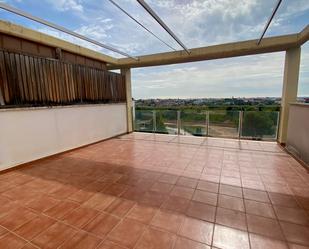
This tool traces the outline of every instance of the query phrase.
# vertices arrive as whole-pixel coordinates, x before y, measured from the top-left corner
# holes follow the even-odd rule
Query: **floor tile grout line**
[[[251,242],[249,228],[246,209],[245,203],[245,199],[244,196],[245,198],[243,187],[241,187],[243,199],[243,202],[245,210],[245,220],[247,231],[247,235],[249,244],[249,248],[252,248],[252,244]]]
[[[218,186],[217,202],[217,203],[215,211],[215,214],[213,226],[212,236],[211,243],[210,247],[213,247],[214,245],[214,243],[215,229],[217,222],[216,224],[217,219],[217,215],[219,203],[219,193],[220,189],[221,181],[222,170],[223,162],[222,163],[220,169],[219,181]]]

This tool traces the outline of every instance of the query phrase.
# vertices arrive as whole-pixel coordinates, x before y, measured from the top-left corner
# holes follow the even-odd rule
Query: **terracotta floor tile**
[[[56,219],[60,219],[62,218],[71,211],[79,207],[79,204],[76,203],[71,201],[60,201],[58,204],[53,207],[52,207],[43,213],[51,217]]]
[[[181,215],[175,213],[162,211],[158,211],[157,213],[152,220],[151,223],[152,226],[165,230],[172,233],[177,233],[183,221],[184,217]]]
[[[177,181],[179,177],[175,175],[169,174],[163,174],[163,176],[162,174],[158,180],[160,182],[162,182],[172,184],[176,184]]]
[[[70,227],[62,223],[58,222],[49,227],[46,231],[45,231],[36,237],[34,238],[32,242],[37,246],[41,248],[45,248],[52,249],[56,248],[76,234],[77,230],[73,229]]]
[[[104,242],[99,245],[100,246],[95,249],[127,249],[127,247],[125,247],[118,245],[115,243],[111,241],[107,240],[104,241]]]
[[[103,238],[119,223],[120,219],[110,215],[105,214],[101,214],[97,216],[83,227],[83,231],[84,230],[88,232],[100,237]]]
[[[85,232],[79,231],[71,238],[63,243],[59,248],[60,249],[94,249],[101,243],[101,239],[100,239]]]
[[[64,185],[63,187],[59,188],[56,190],[50,193],[50,196],[55,198],[58,199],[62,200],[67,198],[74,193],[78,191],[78,189],[73,186],[69,185]]]
[[[153,171],[149,171],[149,169],[142,177],[145,179],[152,179],[156,180],[161,177],[162,173]]]
[[[279,220],[285,221],[302,225],[309,225],[309,218],[308,213],[306,213],[303,209],[295,208],[291,208],[276,206],[274,206],[274,209],[277,216]]]
[[[246,189],[244,188],[243,190],[244,198],[247,199],[256,201],[269,203],[270,201],[268,197],[267,192],[263,191],[256,190],[250,189]]]
[[[109,174],[104,176],[97,181],[103,182],[114,183],[120,179],[123,175],[124,174],[116,173],[111,173]]]
[[[139,197],[139,203],[150,206],[159,208],[168,197],[169,196],[162,193],[150,191],[145,192],[143,195]]]
[[[262,236],[254,234],[250,234],[250,239],[251,249],[289,249],[288,245],[285,242]]]
[[[24,247],[27,243],[26,241],[22,239],[11,233],[7,233],[7,234],[2,237],[1,236],[0,243],[0,248],[7,249],[20,249]]]
[[[213,240],[213,246],[223,249],[249,249],[250,247],[249,243],[248,234],[249,233],[245,232],[231,228],[226,227],[218,225],[215,225],[214,235]]]
[[[186,215],[191,217],[207,221],[212,222],[214,222],[215,218],[216,207],[206,204],[194,201],[191,201],[186,213]]]
[[[232,177],[222,176],[220,178],[220,183],[225,185],[229,185],[239,187],[241,187],[241,182],[239,178]]]
[[[298,197],[296,197],[298,204],[299,202],[300,206],[308,211],[309,209],[309,198],[303,197],[296,196]]]
[[[249,215],[249,213],[247,216],[247,220],[249,232],[251,232],[267,236],[272,237],[276,239],[283,240],[284,238],[283,234],[282,234],[280,226],[277,220],[263,217],[254,215]]]
[[[222,184],[220,184],[219,191],[220,194],[222,194],[236,197],[241,198],[242,198],[243,194],[242,193],[242,189],[239,187],[233,186]]]
[[[180,235],[198,242],[205,243],[208,245],[211,245],[213,232],[213,223],[206,222],[190,218],[185,218],[183,224],[179,233]]]
[[[290,223],[286,222],[280,222],[284,234],[286,238],[289,242],[298,243],[302,245],[304,245],[309,246],[309,227],[295,224]]]
[[[246,221],[246,218],[245,213],[238,211],[218,207],[217,209],[216,218],[216,223],[234,228],[247,231]]]
[[[224,195],[220,195],[219,193],[218,200],[218,206],[220,207],[234,210],[244,212],[245,210],[243,199],[235,197]]]
[[[123,184],[131,186],[135,186],[135,185],[141,178],[137,176],[131,175],[123,175],[118,181],[117,179],[117,183],[122,184]]]
[[[26,223],[33,219],[37,216],[37,214],[33,212],[21,207],[17,207],[8,212],[6,215],[0,218],[0,225],[12,231],[16,229]]]
[[[38,248],[34,245],[30,243],[27,243],[26,245],[21,248],[22,249],[36,249]]]
[[[269,197],[273,205],[287,207],[295,208],[299,208],[299,205],[294,197],[289,195],[282,194],[276,193],[271,193],[270,191],[269,196]]]
[[[170,193],[171,196],[175,196],[187,199],[191,199],[193,195],[194,191],[194,189],[180,186],[175,186]]]
[[[116,198],[104,211],[111,214],[112,214],[121,218],[123,217],[132,209],[136,202],[128,200],[119,198]]]
[[[105,188],[102,192],[109,195],[115,196],[119,196],[125,192],[128,188],[128,186],[123,184],[114,183]]]
[[[154,179],[145,179],[143,178],[141,179],[134,185],[138,188],[144,191],[149,191],[151,188],[156,182]]]
[[[195,190],[192,200],[215,206],[217,205],[218,194],[205,191],[199,190]]]
[[[202,180],[201,180],[198,182],[197,189],[210,192],[217,193],[218,193],[219,188],[219,184],[215,183]]]
[[[116,243],[129,248],[133,248],[136,243],[141,236],[146,226],[139,222],[129,219],[125,219],[109,234],[108,239],[113,241]]]
[[[81,204],[85,202],[91,198],[94,194],[94,193],[83,189],[78,191],[77,191],[73,193],[73,194],[68,197],[68,199],[79,203]]]
[[[84,206],[95,209],[100,211],[104,211],[115,199],[115,197],[113,196],[108,195],[101,193],[95,193],[90,199],[84,203],[83,202],[83,206]]]
[[[192,188],[196,188],[198,181],[199,180],[191,178],[185,177],[179,177],[179,178],[176,183],[176,185],[181,186]]]
[[[166,183],[158,182],[156,182],[150,189],[150,191],[157,192],[165,194],[171,193],[170,192],[172,189],[174,185]]]
[[[212,182],[218,184],[219,184],[220,180],[220,176],[219,175],[207,174],[202,174],[201,179],[202,180],[209,181],[207,182]]]
[[[60,201],[51,197],[50,197],[43,195],[39,197],[26,204],[27,207],[39,212],[43,212],[58,204]]]
[[[148,228],[143,234],[141,238],[135,247],[137,249],[150,249],[148,248],[157,249],[172,249],[176,236],[169,233],[167,233],[150,228]]]
[[[157,209],[152,207],[137,204],[132,208],[126,217],[132,219],[133,219],[146,224],[149,224],[152,219],[156,213],[157,211]]]
[[[23,187],[15,187],[17,188],[10,189],[4,192],[2,192],[2,195],[12,201],[24,201],[28,202],[36,198],[38,194],[38,192],[31,190],[33,191],[28,191]]]
[[[185,238],[179,237],[178,237],[176,241],[174,249],[210,249],[210,247],[208,245],[204,244],[194,241]]]
[[[35,237],[46,230],[56,222],[56,221],[48,217],[43,215],[40,215],[28,222],[23,225],[13,232],[20,236],[24,238],[29,241],[30,241]]]
[[[84,188],[84,190],[91,192],[96,193],[104,191],[104,189],[110,185],[110,183],[104,182],[93,182],[91,183]]]
[[[296,244],[289,244],[289,248],[292,249],[309,249],[309,246],[304,246]]]
[[[258,202],[249,200],[245,200],[245,205],[246,211],[247,213],[256,215],[271,218],[275,218],[275,214],[271,205],[266,203]]]
[[[123,198],[135,201],[140,201],[140,200],[145,193],[145,191],[140,189],[136,187],[129,187],[128,189],[123,192],[120,196]]]
[[[86,207],[81,206],[71,211],[65,215],[62,219],[63,222],[79,228],[85,227],[84,226],[93,219],[100,214],[100,212],[94,209]]]
[[[184,198],[178,197],[170,196],[163,204],[161,208],[164,209],[176,212],[185,213],[190,203],[190,200]]]
[[[8,230],[1,226],[0,227],[0,237],[1,237],[8,232]]]

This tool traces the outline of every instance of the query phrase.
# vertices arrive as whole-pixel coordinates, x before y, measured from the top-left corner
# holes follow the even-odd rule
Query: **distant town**
[[[234,106],[280,106],[281,101],[281,97],[256,97],[248,98],[233,97],[229,98],[201,98],[179,99],[141,99],[135,100],[135,105],[137,108],[148,107],[159,108],[178,107],[209,106],[207,107]],[[296,101],[304,103],[309,103],[309,97],[300,97]]]

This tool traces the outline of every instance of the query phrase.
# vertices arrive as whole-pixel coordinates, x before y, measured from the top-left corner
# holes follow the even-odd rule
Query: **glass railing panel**
[[[206,112],[200,111],[201,112],[185,110],[187,111],[181,111],[180,116],[180,125],[181,123],[180,130],[180,134],[183,135],[204,136],[208,135],[207,134],[207,116]]]
[[[209,121],[208,136],[217,137],[234,138],[238,138],[239,136],[239,111],[227,111],[223,110],[225,111],[209,111]]]
[[[144,132],[153,132],[154,130],[154,118],[153,120],[154,115],[152,110],[135,110],[134,119],[134,129],[135,131]]]
[[[242,124],[242,138],[254,139],[263,140],[275,140],[277,137],[278,126],[279,116],[279,112],[271,111],[246,111],[243,113]]]
[[[177,134],[177,111],[175,110],[156,110],[155,112],[156,118],[155,127],[155,131],[156,133],[171,134]]]

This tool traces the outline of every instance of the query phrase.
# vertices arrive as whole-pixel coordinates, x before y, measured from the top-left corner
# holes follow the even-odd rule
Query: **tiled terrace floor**
[[[113,139],[34,163],[29,166],[0,175],[0,248],[51,248],[82,248],[117,249],[126,248],[149,249],[205,249],[209,248],[234,249],[276,249],[280,248],[301,249],[309,248],[309,178],[306,170],[274,143],[203,138],[179,137],[138,133],[132,134]]]

